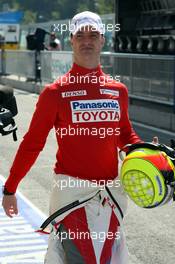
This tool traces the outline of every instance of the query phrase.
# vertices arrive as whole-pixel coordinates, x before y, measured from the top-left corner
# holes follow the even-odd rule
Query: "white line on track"
[[[17,193],[20,197],[25,202],[38,214],[43,218],[45,219],[48,217],[40,210],[29,200],[19,191],[17,191]],[[5,178],[4,176],[0,174],[0,179],[4,184],[5,182]]]

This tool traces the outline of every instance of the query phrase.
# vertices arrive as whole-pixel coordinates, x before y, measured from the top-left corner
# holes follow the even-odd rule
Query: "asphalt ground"
[[[125,231],[130,254],[131,264],[175,264],[175,203],[170,203],[162,207],[151,209],[143,209],[138,207],[129,200],[128,212],[125,218]],[[51,187],[52,175],[52,169],[54,165],[57,147],[53,131],[51,131],[49,135],[44,149],[40,154],[36,162],[30,171],[20,184],[19,189],[31,202],[45,214],[48,215],[49,205],[49,199]],[[19,90],[15,90],[19,113],[15,119],[18,126],[17,137],[18,135],[18,141],[14,142],[11,135],[3,137],[0,136],[0,174],[7,177],[11,165],[20,142],[27,129],[33,113],[38,96],[38,95]],[[172,138],[174,135],[168,132],[135,123],[133,124],[137,132],[144,140],[151,141],[152,137],[156,135],[162,143],[168,143],[170,138]]]

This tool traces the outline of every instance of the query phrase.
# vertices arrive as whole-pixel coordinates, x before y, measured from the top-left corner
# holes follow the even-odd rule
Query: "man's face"
[[[73,51],[75,55],[75,56],[82,57],[82,58],[88,56],[99,56],[105,40],[103,36],[91,26],[86,26],[81,29],[74,35],[72,35],[71,39],[71,43]]]
[[[55,34],[51,34],[51,36],[50,36],[53,41],[56,37]]]

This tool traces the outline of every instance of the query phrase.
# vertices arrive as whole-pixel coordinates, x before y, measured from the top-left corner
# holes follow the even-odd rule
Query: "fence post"
[[[174,66],[173,73],[173,77],[174,85],[173,83],[174,88],[173,86],[174,89],[173,94],[173,111],[175,115],[175,55],[174,57]]]
[[[35,81],[36,83],[39,82],[41,83],[41,57],[40,50],[35,50]]]
[[[1,54],[1,71],[2,69],[1,74],[4,75],[6,74],[6,54],[5,50],[4,45],[2,45]]]

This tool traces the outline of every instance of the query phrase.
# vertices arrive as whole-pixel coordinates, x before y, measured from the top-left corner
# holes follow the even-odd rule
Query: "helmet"
[[[175,151],[172,149],[163,145],[147,143],[142,143],[138,144],[131,145],[131,149],[124,159],[121,168],[121,182],[125,191],[132,200],[139,206],[145,208],[152,208],[166,203],[175,197],[175,160],[172,156],[175,155]],[[166,154],[171,152],[171,156],[170,156]]]
[[[18,112],[17,107],[16,100],[13,94],[13,90],[9,88],[0,87],[0,134],[4,135],[2,136],[12,133],[13,137],[13,138],[16,142],[17,138],[16,133],[17,127],[13,118]]]
[[[15,142],[17,140],[16,133],[17,127],[13,118],[13,116],[10,110],[9,110],[5,108],[1,108],[0,111],[0,135],[1,133],[4,137],[4,135],[9,135],[7,134],[13,133],[13,138]]]

